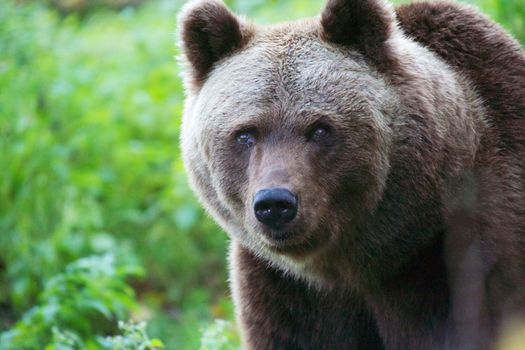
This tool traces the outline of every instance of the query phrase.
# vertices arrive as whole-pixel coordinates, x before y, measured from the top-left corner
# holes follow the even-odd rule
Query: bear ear
[[[396,28],[396,17],[393,8],[383,0],[328,0],[327,4],[321,15],[321,38],[326,41],[345,46],[351,46],[359,50],[368,58],[379,64],[382,59],[388,59],[388,51],[385,43]]]
[[[230,10],[228,10],[222,2],[218,0],[192,0],[182,10],[178,18],[179,34],[179,40],[183,55],[190,67],[190,77],[197,86],[202,85],[207,75],[211,70],[216,62],[231,53],[235,50],[245,45],[251,36],[251,33]]]

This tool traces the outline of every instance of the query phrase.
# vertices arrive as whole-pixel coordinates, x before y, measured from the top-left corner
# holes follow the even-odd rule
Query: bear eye
[[[321,123],[316,123],[311,129],[310,133],[309,133],[308,137],[309,141],[320,142],[324,140],[330,136],[331,132],[331,128],[327,124]]]
[[[237,134],[236,139],[236,143],[240,145],[248,147],[252,147],[255,143],[256,139],[255,137],[255,133],[252,131],[242,131]]]

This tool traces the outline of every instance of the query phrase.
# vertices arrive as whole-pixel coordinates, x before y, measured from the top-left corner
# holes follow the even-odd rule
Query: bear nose
[[[291,221],[296,217],[298,206],[297,196],[288,190],[281,188],[274,188],[270,189],[264,189],[256,193],[254,200],[254,209],[256,218],[262,223],[274,229],[278,229],[285,224]]]

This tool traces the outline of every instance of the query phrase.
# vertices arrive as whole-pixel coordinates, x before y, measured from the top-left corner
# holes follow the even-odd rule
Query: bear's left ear
[[[341,45],[354,47],[361,52],[368,58],[380,65],[383,65],[382,60],[388,60],[388,49],[385,44],[387,40],[392,34],[396,27],[396,17],[393,8],[383,0],[328,0],[327,4],[321,15],[321,38],[326,41]]]
[[[252,35],[250,29],[243,23],[219,0],[192,0],[184,7],[178,18],[179,39],[183,54],[190,66],[190,78],[193,84],[199,87],[204,81],[216,62],[246,44]]]

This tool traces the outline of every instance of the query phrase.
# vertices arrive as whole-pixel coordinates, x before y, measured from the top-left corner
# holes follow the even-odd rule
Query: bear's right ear
[[[192,0],[182,10],[178,18],[179,34],[179,39],[183,54],[190,67],[190,83],[196,87],[200,87],[217,61],[245,45],[252,35],[252,31],[245,26],[220,0]]]

